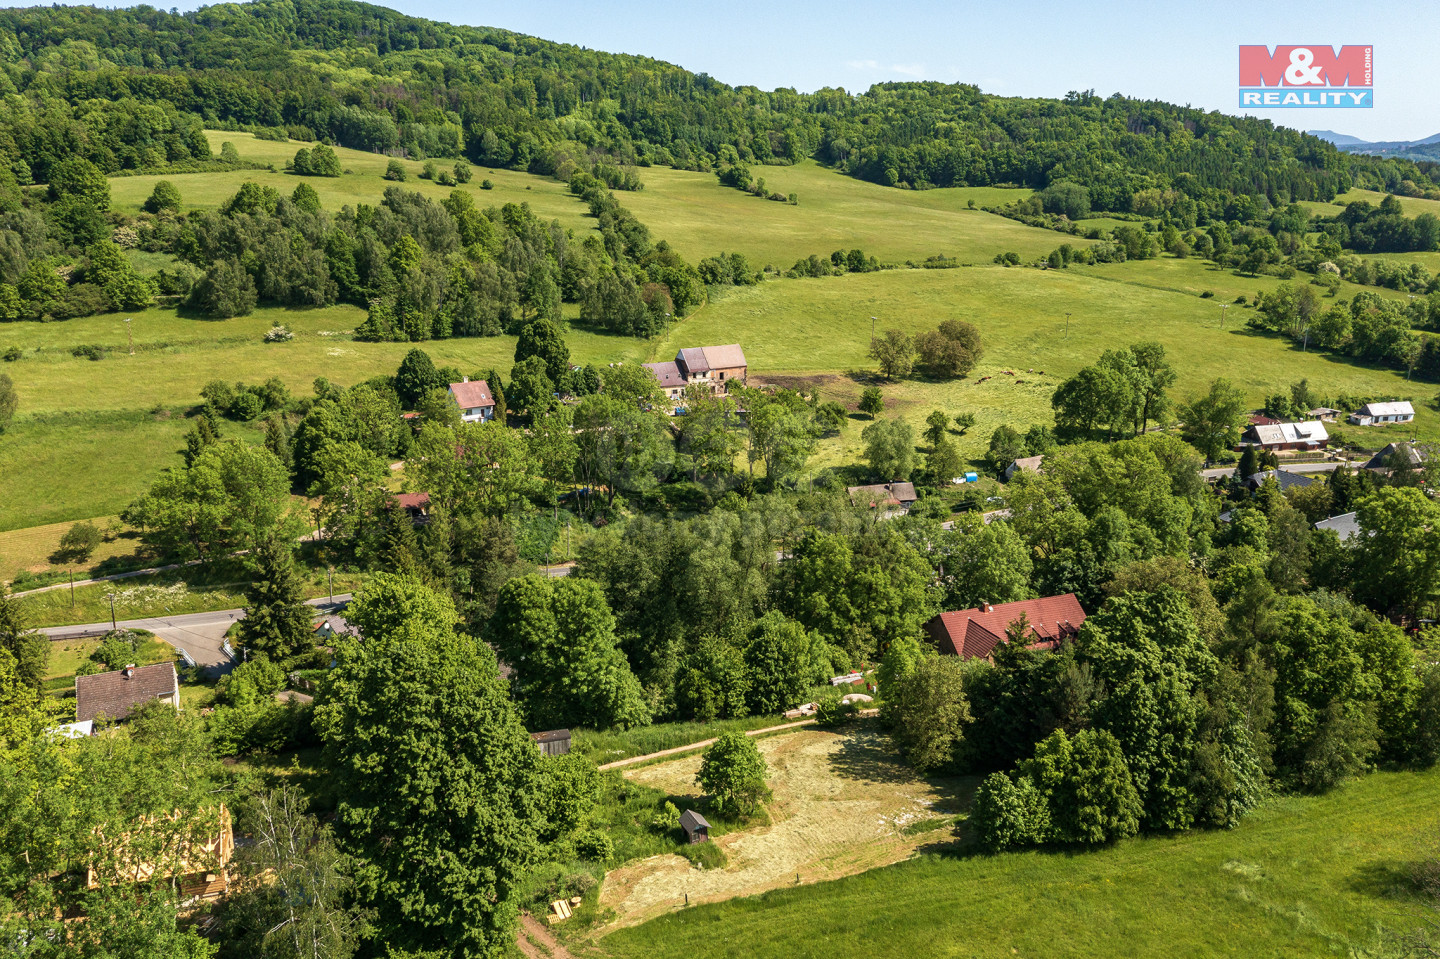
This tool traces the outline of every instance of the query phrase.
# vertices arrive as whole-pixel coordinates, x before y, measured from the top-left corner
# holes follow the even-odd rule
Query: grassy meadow
[[[1074,957],[1345,956],[1390,954],[1381,949],[1386,929],[1407,929],[1419,924],[1418,902],[1409,888],[1408,866],[1433,849],[1440,801],[1440,771],[1376,774],[1321,796],[1277,799],[1251,815],[1237,829],[1125,841],[1111,849],[1073,854],[1033,852],[974,857],[942,849],[905,863],[828,883],[777,890],[758,896],[673,911],[643,924],[614,932],[599,941],[598,951],[615,959],[720,959],[846,959],[850,957]]]

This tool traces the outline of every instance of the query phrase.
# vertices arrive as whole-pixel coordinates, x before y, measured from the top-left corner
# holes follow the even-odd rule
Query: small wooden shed
[[[680,824],[688,843],[693,844],[705,842],[709,840],[710,825],[704,817],[693,810],[687,810],[680,816]]]
[[[542,754],[548,756],[558,756],[568,754],[571,746],[571,733],[569,729],[560,729],[542,732],[530,733],[532,740],[536,742]]]

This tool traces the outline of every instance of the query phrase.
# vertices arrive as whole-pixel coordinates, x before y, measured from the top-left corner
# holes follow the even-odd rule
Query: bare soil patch
[[[899,761],[887,736],[868,723],[841,731],[808,729],[757,743],[769,766],[773,801],[767,808],[772,825],[727,834],[715,840],[725,851],[730,863],[721,870],[700,870],[678,855],[657,856],[624,866],[607,874],[601,893],[600,908],[615,910],[615,927],[629,925],[687,905],[751,895],[781,886],[830,880],[907,859],[920,847],[946,835],[943,830],[905,832],[907,826],[959,813],[974,783],[968,779],[924,779]],[[629,771],[626,778],[681,796],[701,796],[694,780],[701,757],[694,755]]]

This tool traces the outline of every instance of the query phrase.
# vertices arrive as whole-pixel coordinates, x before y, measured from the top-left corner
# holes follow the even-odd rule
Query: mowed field
[[[729,859],[725,869],[697,869],[679,855],[654,856],[608,872],[600,896],[600,907],[615,912],[616,922],[627,925],[695,903],[728,899],[779,887],[819,882],[898,862],[938,838],[948,838],[947,825],[967,801],[976,781],[966,778],[923,778],[899,761],[886,735],[868,723],[838,731],[807,729],[762,739],[757,744],[769,767],[767,782],[775,795],[767,807],[770,825],[731,832],[715,840]],[[695,806],[702,796],[695,779],[702,758],[697,754],[627,772],[626,779],[667,792],[681,809]]]
[[[1232,306],[1220,330],[1221,303],[1279,285],[1274,278],[1238,277],[1195,260],[1165,259],[1053,271],[995,268],[992,255],[1010,249],[1032,258],[1074,239],[970,209],[1024,195],[999,188],[903,191],[856,181],[808,161],[793,167],[755,168],[771,189],[799,194],[799,206],[762,200],[719,185],[714,176],[652,167],[641,171],[646,190],[619,195],[653,231],[693,260],[724,250],[744,252],[756,266],[786,267],[802,256],[858,247],[890,264],[942,253],[978,265],[954,270],[898,270],[836,278],[768,281],[759,287],[717,290],[711,302],[650,343],[571,328],[566,337],[576,362],[640,361],[671,356],[677,347],[739,341],[746,349],[753,375],[774,381],[816,380],[829,397],[854,405],[871,362],[866,355],[872,325],[917,333],[951,317],[969,319],[981,328],[988,354],[971,379],[943,384],[912,380],[885,386],[891,414],[922,418],[931,407],[976,413],[977,424],[962,441],[971,456],[981,453],[994,425],[1045,421],[1054,384],[1110,347],[1148,338],[1166,343],[1180,372],[1177,395],[1198,390],[1214,376],[1226,375],[1250,390],[1255,400],[1304,376],[1322,395],[1342,390],[1430,397],[1433,387],[1406,383],[1396,374],[1297,351],[1280,341],[1241,333],[1245,311]],[[183,317],[168,308],[117,314],[50,323],[0,325],[0,348],[21,347],[22,360],[4,365],[20,393],[20,412],[0,444],[0,532],[116,514],[179,457],[200,388],[212,379],[255,382],[278,376],[294,392],[308,392],[317,376],[345,385],[393,372],[410,345],[356,343],[348,335],[365,315],[359,308],[344,305],[315,309],[259,308],[250,316],[219,322]],[[469,188],[482,206],[521,202],[577,231],[594,229],[584,207],[559,181],[477,166]],[[112,178],[116,208],[137,210],[159,178],[176,183],[186,208],[216,208],[248,178],[290,193],[301,179],[283,172],[255,171]],[[341,148],[342,178],[306,178],[331,208],[383,198],[386,157]],[[469,373],[512,365],[513,337],[426,342],[434,361]],[[211,132],[212,143],[233,142],[243,158],[281,167],[302,144],[264,141],[243,133]],[[855,461],[861,424],[853,423],[841,437],[824,443],[816,467]],[[412,176],[403,186],[440,199],[451,189],[417,179],[422,164],[406,161]],[[278,321],[297,334],[289,343],[264,344],[263,333]],[[1046,371],[1018,385],[1008,376],[977,383],[984,374],[1033,369]],[[94,344],[110,349],[101,362],[73,357],[73,347]],[[1425,403],[1415,428],[1424,436],[1436,432],[1435,412]],[[227,423],[228,434],[258,441],[255,428]],[[164,256],[134,254],[142,270],[163,266]]]
[[[979,210],[979,206],[1003,204],[1028,197],[1032,191],[989,187],[906,191],[850,178],[808,160],[792,166],[751,167],[752,176],[764,178],[768,191],[798,194],[798,206],[764,199],[719,184],[716,176],[658,167],[639,170],[645,190],[617,195],[657,237],[666,239],[691,262],[723,251],[744,253],[754,267],[787,270],[799,258],[858,248],[886,263],[918,262],[936,254],[957,258],[963,263],[989,263],[998,252],[1015,251],[1027,260],[1047,254],[1065,241],[1081,247],[1089,242],[1034,228]]]
[[[938,853],[845,879],[679,910],[601,939],[597,949],[614,959],[844,959],[856,957],[1039,959],[1130,957],[1274,957],[1387,955],[1385,929],[1413,929],[1423,918],[1408,881],[1410,863],[1434,851],[1440,795],[1440,773],[1379,773],[1321,796],[1277,799],[1251,815],[1235,830],[1126,841],[1111,849],[1073,854],[1034,852],[990,856]]]

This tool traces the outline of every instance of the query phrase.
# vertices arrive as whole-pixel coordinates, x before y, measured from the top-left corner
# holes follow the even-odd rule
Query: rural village
[[[1264,120],[1088,91],[1054,99],[993,96],[967,84],[885,82],[860,93],[737,88],[683,67],[338,0],[257,0],[184,12],[60,6],[0,14],[0,676],[0,952],[39,959],[465,959],[469,957],[1437,955],[1440,938],[1440,482],[1440,156],[1425,143],[1365,152]]]

